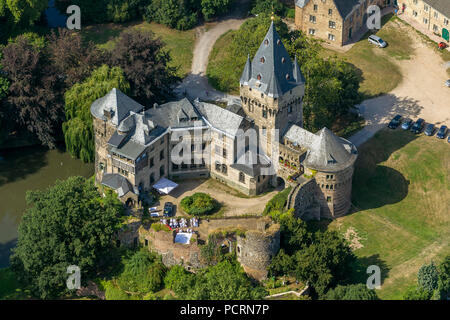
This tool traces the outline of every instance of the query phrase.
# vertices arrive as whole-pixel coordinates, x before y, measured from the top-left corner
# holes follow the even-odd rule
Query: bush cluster
[[[194,215],[198,216],[207,215],[213,212],[219,206],[218,202],[209,195],[204,193],[196,193],[191,196],[186,196],[188,197],[183,198],[180,204],[183,211],[190,215]]]

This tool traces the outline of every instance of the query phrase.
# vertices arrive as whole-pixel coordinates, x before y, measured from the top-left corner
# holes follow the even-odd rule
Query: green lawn
[[[450,215],[448,209],[450,205],[450,145],[445,141],[423,135],[417,136],[399,129],[393,130],[384,129],[359,149],[360,155],[355,168],[353,191],[354,212],[331,223],[330,228],[339,230],[344,235],[350,229],[356,231],[356,240],[362,247],[354,251],[360,259],[363,271],[354,275],[355,280],[366,282],[365,268],[374,263],[382,268],[382,289],[377,292],[382,299],[401,299],[405,289],[415,283],[417,272],[421,265],[432,260],[438,262],[446,254],[450,254]]]
[[[383,24],[382,29],[377,32],[377,35],[384,39],[389,45],[385,48],[378,48],[368,42],[367,40],[369,33],[363,36],[360,41],[354,44],[352,48],[345,53],[328,49],[324,49],[322,55],[327,56],[336,55],[354,66],[359,72],[361,83],[360,91],[368,98],[387,93],[395,89],[402,80],[402,76],[399,68],[394,61],[399,60],[410,59],[413,53],[409,36],[405,31],[398,27],[402,25],[398,18],[388,15],[383,18]]]
[[[153,32],[156,36],[162,39],[170,51],[172,59],[172,66],[176,66],[179,67],[179,76],[183,77],[187,75],[191,69],[195,39],[195,30],[181,31],[171,29],[165,26],[154,23],[141,22],[139,23],[133,22],[135,23],[117,24],[112,23],[106,24],[93,25],[83,28],[82,33],[84,39],[95,43],[101,48],[110,50],[114,47],[116,39],[123,30],[136,29]]]

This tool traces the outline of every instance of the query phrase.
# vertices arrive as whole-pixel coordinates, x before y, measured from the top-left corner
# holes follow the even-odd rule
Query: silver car
[[[368,39],[369,43],[371,43],[381,48],[385,48],[387,45],[387,43],[379,37],[375,35],[370,35]]]
[[[446,81],[445,84],[447,87],[450,87],[450,79]]]

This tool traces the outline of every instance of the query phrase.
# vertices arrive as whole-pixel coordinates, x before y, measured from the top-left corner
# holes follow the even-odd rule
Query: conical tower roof
[[[355,146],[347,140],[337,137],[331,130],[324,128],[316,134],[319,138],[311,145],[304,162],[304,165],[308,168],[320,171],[331,172],[343,170],[353,164],[357,157],[357,151]]]
[[[246,64],[242,75],[240,81],[241,84],[248,84],[248,82],[251,78],[252,74],[252,68],[251,61],[249,53],[248,56]]]

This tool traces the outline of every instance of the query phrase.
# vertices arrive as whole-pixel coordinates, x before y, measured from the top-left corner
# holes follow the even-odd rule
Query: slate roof
[[[136,160],[145,150],[147,146],[132,140],[129,140],[122,145],[123,146],[117,147],[112,146],[110,150],[110,151],[115,153],[132,160]]]
[[[129,115],[130,111],[139,112],[144,109],[144,107],[126,95],[118,89],[114,88],[105,96],[94,101],[91,107],[91,114],[95,117],[100,119],[105,120],[104,111],[112,111],[112,115],[111,122],[116,125],[117,125]]]
[[[123,196],[129,192],[134,192],[133,188],[130,182],[124,177],[118,174],[104,174],[101,184],[113,189],[118,193],[119,197]]]
[[[300,147],[302,148],[309,149],[315,144],[317,144],[318,140],[318,136],[294,124],[291,124],[287,129],[283,136],[285,138],[286,138],[295,145]]]
[[[196,108],[205,118],[209,122],[211,126],[217,129],[230,135],[235,136],[237,132],[241,127],[242,122],[245,121],[243,117],[237,114],[216,105],[202,102],[196,101]]]
[[[448,0],[424,0],[424,2],[428,4],[434,9],[445,15],[448,19],[450,16],[450,1]]]
[[[339,13],[343,19],[346,19],[348,15],[352,12],[355,7],[357,7],[362,4],[366,0],[331,0],[334,1],[336,7],[339,12]],[[301,8],[303,8],[311,1],[309,0],[296,0],[295,5]],[[441,1],[442,2],[447,1],[449,0],[439,0]],[[427,0],[425,1],[429,1],[431,0]],[[434,1],[440,1],[436,0]]]
[[[117,147],[119,147],[125,139],[128,136],[125,134],[119,134],[116,130],[113,135],[112,135],[110,139],[107,143],[112,146]]]
[[[356,147],[348,141],[333,134],[333,132],[326,128],[324,128],[315,134],[319,139],[313,139],[306,156],[304,164],[308,168],[325,172],[336,172],[344,169],[351,165],[356,161],[357,155]]]
[[[195,121],[202,121],[202,116],[194,107],[188,99],[185,98],[179,101],[170,102],[155,108],[155,107],[146,111],[146,117],[152,120],[156,124],[165,128],[186,128],[194,126]],[[187,119],[189,120],[184,122],[180,121],[180,116],[189,118]],[[192,120],[194,118],[197,120]]]
[[[265,167],[270,167],[270,161],[265,156],[256,154],[250,150],[249,150],[244,154],[234,163],[230,167],[239,171],[243,172],[248,175],[254,178],[261,175],[261,169]]]
[[[263,42],[257,52],[252,62],[248,59],[241,78],[240,83],[244,85],[248,85],[253,89],[257,90],[271,97],[277,98],[304,82],[304,77],[298,75],[294,78],[294,65],[277,31],[273,22],[272,22]],[[299,69],[295,71],[300,72]]]

